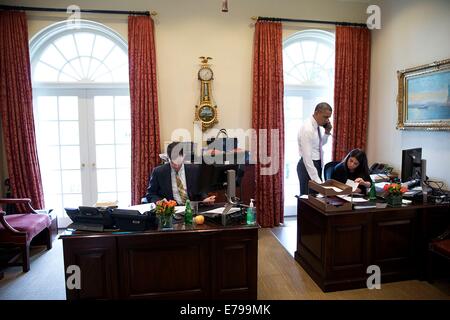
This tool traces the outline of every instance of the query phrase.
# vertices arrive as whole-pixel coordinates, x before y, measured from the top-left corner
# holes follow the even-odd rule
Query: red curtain
[[[283,211],[284,207],[283,184],[284,148],[284,125],[283,102],[284,88],[283,79],[282,44],[282,25],[278,22],[266,22],[258,21],[255,27],[253,57],[253,81],[252,126],[257,132],[257,146],[258,156],[255,175],[256,179],[256,199],[258,223],[263,227],[271,227],[279,225],[284,219]],[[269,165],[265,165],[262,157],[265,153],[273,158]],[[273,174],[267,174],[267,170],[271,165],[273,169]],[[271,132],[278,132],[278,136],[271,137]],[[267,136],[262,130],[267,129]]]
[[[160,154],[160,141],[158,107],[156,71],[156,60],[154,36],[154,23],[150,16],[129,16],[128,21],[129,59],[129,74],[131,106],[132,156],[131,170],[132,184],[131,192],[132,196],[132,204],[139,204],[141,198],[145,195],[148,183],[148,179],[152,169],[160,163],[159,152]]]
[[[337,26],[336,33],[335,74],[334,105],[334,119],[333,124],[334,128],[333,151],[333,159],[338,161],[344,158],[349,151],[355,148],[365,149],[367,138],[367,130],[369,95],[370,59],[370,31],[366,28]]]
[[[32,206],[37,209],[44,208],[43,190],[37,151],[33,113],[30,62],[28,42],[28,32],[25,12],[0,11],[0,109],[8,170],[13,197],[32,199]]]

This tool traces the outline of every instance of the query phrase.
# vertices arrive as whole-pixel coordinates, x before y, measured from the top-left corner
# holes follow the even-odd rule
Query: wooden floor
[[[296,236],[296,219],[288,219],[283,227],[271,229],[261,229],[259,235],[258,270],[258,300],[266,299],[273,300],[299,300],[303,299],[316,300],[332,299],[336,300],[353,299],[379,299],[396,300],[405,299],[409,300],[424,299],[450,299],[450,286],[448,282],[437,283],[432,285],[427,282],[416,280],[382,284],[380,290],[359,289],[324,293],[294,259],[293,254],[295,250]],[[282,247],[282,242],[286,247]]]
[[[329,293],[323,293],[308,275],[293,258],[293,254],[286,250],[274,235],[274,232],[280,239],[284,239],[285,245],[292,251],[295,246],[295,238],[292,233],[296,234],[296,220],[286,223],[286,227],[271,229],[260,229],[259,233],[258,268],[258,299],[270,300],[285,299],[309,299],[313,300],[328,299],[450,299],[450,289],[448,283],[441,285],[431,285],[426,282],[416,281],[407,281],[388,284],[382,284],[381,290],[372,290],[364,289],[344,291]],[[12,267],[5,270],[4,279],[0,280],[0,300],[30,300],[65,299],[63,259],[61,240],[57,240],[53,243],[53,247],[49,252],[42,248],[36,248],[32,250],[31,267],[29,273],[22,273],[21,267]]]

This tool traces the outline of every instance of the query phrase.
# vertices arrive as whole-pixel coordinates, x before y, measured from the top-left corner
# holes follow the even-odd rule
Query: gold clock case
[[[217,106],[212,106],[210,102],[205,102],[198,105],[196,107],[195,120],[197,121],[201,121],[202,123],[202,131],[204,131],[212,127],[217,123],[218,123],[218,119]]]

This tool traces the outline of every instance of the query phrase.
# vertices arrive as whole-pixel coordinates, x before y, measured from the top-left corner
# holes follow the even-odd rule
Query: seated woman
[[[370,188],[372,182],[370,176],[368,166],[367,158],[365,153],[360,149],[353,149],[340,163],[335,166],[334,171],[331,176],[332,179],[339,181],[346,184],[347,179],[353,180],[360,185],[355,191],[357,193],[366,193],[366,188]]]

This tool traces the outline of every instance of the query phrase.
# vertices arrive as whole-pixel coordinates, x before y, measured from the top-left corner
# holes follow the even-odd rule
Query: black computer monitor
[[[402,182],[406,182],[412,180],[421,180],[421,172],[422,148],[415,148],[413,149],[402,150],[402,163],[401,176]]]
[[[233,164],[211,164],[201,163],[199,170],[199,183],[198,188],[199,192],[207,193],[213,191],[222,190],[226,188],[227,184],[227,170],[234,170],[236,173],[236,179],[235,177],[236,186],[240,186],[244,171],[243,165]]]

